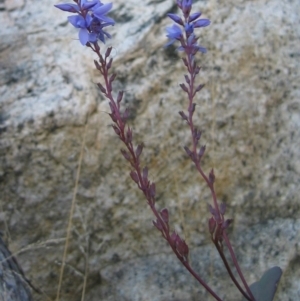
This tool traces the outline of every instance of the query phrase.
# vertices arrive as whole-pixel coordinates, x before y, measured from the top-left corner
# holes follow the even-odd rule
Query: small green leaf
[[[277,286],[282,274],[282,269],[276,266],[271,268],[265,272],[259,281],[255,282],[251,285],[250,284],[250,289],[256,301],[273,301],[274,296],[277,288]],[[244,297],[242,301],[247,301]]]

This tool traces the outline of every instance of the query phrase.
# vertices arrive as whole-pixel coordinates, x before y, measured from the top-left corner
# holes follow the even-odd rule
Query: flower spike
[[[108,26],[112,26],[115,24],[114,20],[106,15],[112,8],[112,3],[103,4],[100,0],[94,0],[90,1],[86,0],[80,0],[77,4],[67,3],[55,5],[55,7],[67,12],[76,13],[77,15],[68,16],[68,20],[75,28],[79,29],[78,37],[81,44],[88,47],[91,43],[96,44],[98,40],[105,43],[105,37],[110,38],[110,34],[104,31],[103,28]]]

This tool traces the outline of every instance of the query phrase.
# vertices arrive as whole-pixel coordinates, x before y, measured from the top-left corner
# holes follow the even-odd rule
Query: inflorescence
[[[74,27],[79,29],[79,39],[81,44],[85,46],[88,42],[95,43],[99,40],[105,43],[105,37],[111,38],[111,35],[102,29],[108,26],[112,26],[115,24],[114,20],[106,15],[112,8],[112,3],[104,4],[98,0],[86,1],[88,0],[76,0],[76,4],[68,3],[55,5],[55,7],[68,12],[74,13],[77,15],[69,16],[68,19],[69,21]]]
[[[109,115],[113,123],[112,128],[123,143],[124,147],[120,152],[130,165],[130,177],[142,192],[155,217],[153,224],[162,235],[182,264],[205,289],[218,301],[223,301],[208,284],[194,271],[189,262],[189,248],[186,242],[176,232],[171,230],[169,223],[169,213],[167,207],[160,210],[156,208],[156,185],[148,179],[148,168],[141,166],[140,158],[144,147],[143,143],[135,145],[133,137],[133,130],[127,123],[129,114],[127,109],[123,111],[120,104],[123,98],[123,91],[118,91],[117,98],[113,94],[113,83],[117,74],[110,74],[113,60],[110,56],[112,47],[107,48],[103,56],[98,41],[105,43],[105,38],[111,38],[110,34],[103,30],[106,26],[114,26],[114,20],[106,15],[112,8],[112,3],[104,4],[99,0],[73,0],[75,4],[69,3],[55,5],[58,9],[76,14],[68,17],[69,22],[75,27],[79,29],[79,39],[81,44],[90,48],[97,56],[97,60],[94,61],[96,68],[102,75],[103,83],[98,83],[99,89],[108,100],[110,108]],[[213,169],[207,174],[202,170],[201,161],[205,152],[205,145],[199,146],[201,132],[194,125],[193,117],[196,106],[194,99],[196,94],[203,88],[202,84],[197,85],[195,80],[201,69],[195,62],[195,56],[198,52],[206,54],[207,49],[198,44],[198,38],[195,33],[195,29],[205,27],[211,23],[209,19],[200,19],[201,12],[191,13],[193,0],[177,0],[177,6],[182,12],[182,17],[169,12],[168,17],[176,23],[166,28],[168,41],[167,46],[179,41],[180,45],[177,50],[183,52],[182,60],[186,68],[185,83],[180,84],[181,89],[186,93],[188,101],[187,110],[178,112],[182,120],[186,122],[191,132],[191,147],[184,147],[187,154],[206,183],[210,190],[213,202],[209,207],[211,217],[208,221],[208,229],[212,240],[224,264],[231,279],[247,301],[263,300],[259,296],[265,296],[265,279],[268,278],[268,293],[270,297],[267,301],[272,301],[282,272],[278,266],[268,270],[259,282],[255,283],[255,296],[246,282],[227,234],[227,229],[233,221],[224,217],[226,209],[225,204],[218,202],[214,187],[215,177]],[[239,277],[235,276],[223,250],[223,244],[227,246],[234,266]]]

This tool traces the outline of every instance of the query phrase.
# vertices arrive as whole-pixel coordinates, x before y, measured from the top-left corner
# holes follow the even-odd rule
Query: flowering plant
[[[261,279],[249,286],[243,274],[227,233],[227,229],[233,221],[225,218],[226,204],[218,202],[214,186],[215,176],[213,168],[207,175],[203,170],[201,162],[206,150],[204,145],[199,145],[201,137],[201,131],[195,126],[193,118],[196,107],[194,100],[197,93],[202,89],[204,85],[195,83],[200,70],[196,62],[196,54],[205,53],[206,49],[198,43],[198,38],[195,32],[196,29],[210,25],[210,20],[201,18],[201,12],[191,13],[193,0],[177,0],[177,5],[183,16],[171,13],[167,16],[175,23],[166,29],[169,41],[166,46],[179,42],[177,50],[183,53],[182,60],[186,69],[185,82],[179,85],[186,95],[188,102],[186,111],[180,111],[179,115],[189,128],[191,135],[191,147],[184,147],[186,153],[193,163],[209,189],[212,197],[212,205],[208,206],[211,216],[208,221],[208,228],[211,239],[221,258],[232,281],[243,296],[244,300],[255,301],[272,301],[274,297],[282,272],[279,267],[274,267],[265,272]],[[147,167],[142,165],[140,159],[144,147],[143,143],[135,145],[133,137],[133,130],[127,123],[129,115],[128,109],[122,110],[121,108],[124,92],[119,90],[116,99],[113,94],[113,83],[117,74],[109,74],[113,61],[110,55],[112,48],[107,48],[103,55],[98,41],[105,43],[105,38],[111,37],[103,28],[116,24],[113,20],[105,15],[112,9],[112,3],[104,4],[98,0],[74,0],[75,4],[69,3],[55,5],[58,9],[76,14],[68,17],[69,22],[75,27],[79,29],[79,39],[82,45],[89,47],[98,57],[94,62],[96,68],[103,77],[103,83],[97,83],[101,93],[108,99],[113,130],[123,143],[124,147],[121,151],[122,155],[129,163],[131,167],[130,176],[142,192],[155,217],[153,224],[168,244],[180,262],[190,273],[216,300],[221,301],[221,297],[213,290],[191,266],[189,260],[189,248],[185,240],[181,238],[179,234],[171,229],[168,208],[158,209],[156,205],[156,184],[149,180]],[[234,266],[237,272],[239,279],[234,275],[233,270],[224,253],[225,245],[229,251]]]
[[[69,3],[56,5],[54,6],[62,10],[77,14],[68,17],[69,22],[76,28],[79,28],[79,39],[82,45],[86,45],[88,42],[95,43],[99,40],[105,43],[105,36],[109,38],[111,37],[110,34],[104,31],[103,28],[115,24],[114,20],[106,16],[106,14],[112,7],[112,3],[107,4],[103,4],[97,0],[88,1],[86,0],[80,1],[74,1],[76,4]]]

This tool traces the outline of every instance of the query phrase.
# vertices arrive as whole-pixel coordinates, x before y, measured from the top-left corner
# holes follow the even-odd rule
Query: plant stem
[[[190,128],[192,139],[192,151],[193,157],[192,159],[198,171],[202,177],[205,181],[211,192],[212,197],[215,211],[216,211],[216,221],[218,225],[217,227],[221,227],[224,221],[224,216],[220,212],[219,204],[218,204],[213,181],[210,180],[203,171],[201,167],[201,157],[198,156],[197,151],[197,145],[198,141],[195,136],[195,127],[193,121],[193,116],[194,110],[192,109],[194,105],[193,101],[195,95],[194,91],[196,72],[196,66],[194,62],[194,56],[186,53],[187,70],[189,74],[188,91],[186,91],[189,100],[188,111],[188,117],[187,121]],[[232,280],[237,287],[244,296],[250,301],[256,301],[243,275],[228,237],[224,228],[221,233],[225,241],[231,255],[233,262],[249,296],[243,290],[232,273],[227,261],[224,255],[217,242],[214,242],[215,246],[216,246],[225,266]]]
[[[231,257],[239,275],[246,289],[248,294],[251,298],[252,300],[250,301],[255,301],[255,299],[244,277],[240,267],[239,265],[235,254],[229,239],[225,230],[223,232],[223,237],[231,255]]]
[[[212,239],[212,240],[216,247],[223,262],[227,270],[227,271],[231,278],[234,283],[241,293],[247,300],[252,301],[254,300],[250,298],[242,288],[233,274],[231,269],[225,256],[222,249],[218,243],[218,241],[216,241]]]
[[[136,173],[137,176],[136,183],[138,187],[143,193],[149,205],[161,228],[160,232],[161,232],[164,238],[168,243],[175,254],[180,261],[189,272],[217,301],[223,301],[192,268],[186,258],[179,253],[169,231],[169,225],[162,219],[161,215],[157,210],[155,206],[156,201],[155,196],[149,193],[151,184],[149,180],[144,178],[142,169],[140,163],[139,156],[137,156],[132,142],[127,140],[126,131],[132,130],[128,127],[126,129],[126,121],[122,116],[119,103],[116,102],[111,92],[111,84],[109,80],[107,64],[106,60],[102,56],[99,49],[94,45],[95,48],[90,47],[98,56],[101,68],[97,68],[103,76],[105,84],[106,93],[102,92],[108,99],[111,107],[112,112],[110,115],[117,128],[117,133],[120,139],[124,144],[130,155],[128,160]]]

